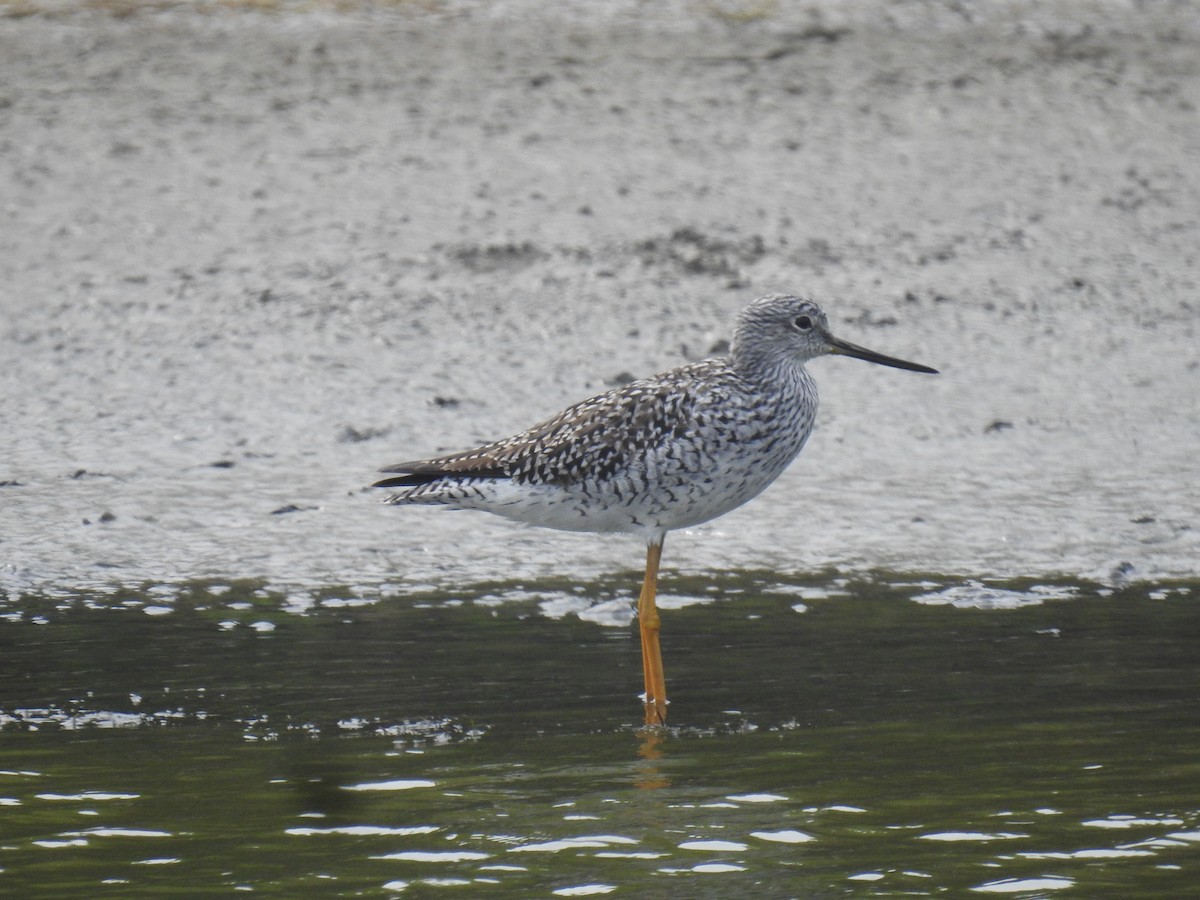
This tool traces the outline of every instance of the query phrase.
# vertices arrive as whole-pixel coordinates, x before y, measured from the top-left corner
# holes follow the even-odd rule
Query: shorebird
[[[486,511],[520,522],[569,531],[634,533],[647,542],[646,568],[637,606],[644,675],[644,713],[647,726],[666,723],[667,701],[659,639],[660,619],[656,604],[657,577],[665,533],[709,521],[742,505],[769,486],[801,451],[813,429],[818,403],[817,388],[804,363],[823,355],[841,355],[911,371],[937,375],[936,369],[881,354],[832,336],[825,313],[811,300],[779,294],[763,297],[743,309],[738,317],[729,355],[681,366],[585,399],[521,433],[470,450],[387,466],[375,487],[396,489],[384,503],[437,505]]]

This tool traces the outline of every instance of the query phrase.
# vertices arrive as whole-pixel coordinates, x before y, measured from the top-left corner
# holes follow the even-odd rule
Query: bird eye
[[[794,321],[795,326],[802,331],[806,331],[811,329],[813,324],[810,316],[803,315],[796,318]]]

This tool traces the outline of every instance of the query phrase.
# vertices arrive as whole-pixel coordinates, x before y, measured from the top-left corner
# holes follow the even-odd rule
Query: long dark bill
[[[848,356],[866,361],[896,368],[929,374],[939,374],[938,370],[919,364],[888,356],[862,347],[846,341],[830,336],[828,340],[829,350],[831,354]]]

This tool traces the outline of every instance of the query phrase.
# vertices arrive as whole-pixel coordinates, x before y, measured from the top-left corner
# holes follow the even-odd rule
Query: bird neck
[[[779,354],[760,354],[741,352],[735,347],[731,359],[732,367],[742,378],[768,393],[788,393],[794,391],[804,393],[815,391],[815,387],[809,374],[800,362]]]

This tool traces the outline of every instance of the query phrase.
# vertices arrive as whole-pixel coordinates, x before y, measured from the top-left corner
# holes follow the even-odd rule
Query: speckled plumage
[[[814,303],[788,297],[771,297],[745,310],[740,318],[730,355],[680,367],[584,400],[520,434],[469,451],[392,466],[383,471],[400,475],[379,484],[401,489],[386,502],[434,504],[485,510],[511,519],[566,530],[655,534],[704,522],[741,505],[767,487],[799,453],[812,430],[817,406],[817,388],[797,357],[782,342],[767,340],[764,331],[786,331],[786,321],[801,315],[824,318]]]

